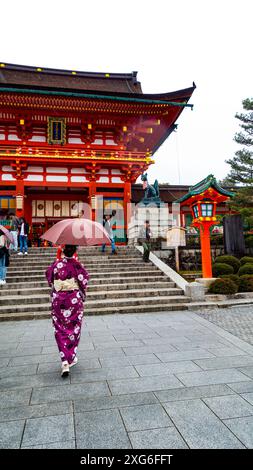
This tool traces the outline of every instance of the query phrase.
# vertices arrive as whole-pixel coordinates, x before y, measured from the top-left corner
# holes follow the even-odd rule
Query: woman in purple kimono
[[[83,315],[83,303],[88,282],[89,276],[82,264],[72,257],[76,251],[76,246],[70,245],[66,245],[63,251],[64,255],[63,259],[55,261],[46,271],[46,277],[49,284],[52,288],[52,319],[54,327],[55,336],[62,362],[62,377],[68,376],[69,372],[69,368],[77,363],[77,357],[76,355],[81,333],[81,326]]]

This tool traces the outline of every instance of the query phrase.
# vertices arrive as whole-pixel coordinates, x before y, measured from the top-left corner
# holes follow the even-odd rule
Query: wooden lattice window
[[[64,118],[60,118],[48,117],[48,142],[49,144],[53,144],[64,145],[66,142],[66,119]]]

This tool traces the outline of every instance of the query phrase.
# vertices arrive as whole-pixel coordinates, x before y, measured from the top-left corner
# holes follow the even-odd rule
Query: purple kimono
[[[70,365],[76,356],[77,348],[80,340],[82,319],[83,315],[83,302],[85,299],[85,293],[87,286],[89,277],[88,273],[82,265],[75,259],[66,257],[61,260],[56,261],[46,270],[46,277],[49,284],[53,289],[51,294],[52,298],[52,319],[54,327],[55,335],[56,340],[62,361],[67,361]],[[54,285],[54,281],[56,281],[55,285],[61,281],[73,282],[77,285],[71,290],[61,290],[57,291]]]

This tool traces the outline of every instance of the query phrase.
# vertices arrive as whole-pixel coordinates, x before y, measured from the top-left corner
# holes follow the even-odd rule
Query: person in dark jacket
[[[9,264],[9,259],[8,242],[6,237],[2,230],[0,230],[0,285],[5,285],[6,283],[6,279],[7,267]]]
[[[26,221],[24,217],[20,219],[19,232],[20,251],[20,252],[17,254],[22,255],[24,251],[25,256],[26,255],[28,255],[28,241],[29,225]]]
[[[143,253],[143,258],[144,262],[149,262],[149,258],[151,247],[151,238],[152,234],[151,233],[150,224],[148,220],[145,222],[145,226],[143,226],[140,230],[138,241],[142,245],[144,250]]]

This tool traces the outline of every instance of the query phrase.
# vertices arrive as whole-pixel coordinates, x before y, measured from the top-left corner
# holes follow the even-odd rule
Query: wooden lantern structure
[[[177,202],[186,206],[190,206],[193,218],[192,225],[198,228],[200,232],[201,253],[202,259],[202,274],[203,278],[212,278],[212,265],[210,239],[210,228],[212,225],[216,225],[220,223],[216,215],[216,205],[226,201],[231,197],[233,197],[234,193],[228,191],[220,186],[212,174],[188,190],[190,191],[177,201]]]

